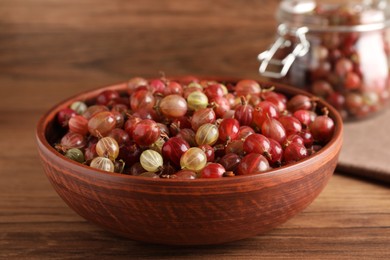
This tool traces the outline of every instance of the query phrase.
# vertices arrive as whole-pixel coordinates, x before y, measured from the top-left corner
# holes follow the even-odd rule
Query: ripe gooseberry
[[[171,162],[175,165],[179,166],[180,164],[180,159],[183,154],[190,148],[189,144],[183,139],[179,137],[171,137],[166,141],[162,147],[162,155],[165,160],[169,160]]]
[[[57,147],[61,149],[59,150],[65,151],[72,148],[78,148],[80,149],[85,147],[86,145],[86,140],[84,136],[78,133],[68,132],[61,138],[60,145]]]
[[[111,112],[114,116],[116,124],[115,122],[115,128],[122,128],[125,122],[125,118],[123,113],[116,111],[111,111]]]
[[[134,142],[131,141],[125,144],[120,147],[119,152],[118,159],[119,159],[123,160],[126,164],[127,165],[132,165],[139,161],[140,156],[142,152],[141,148]]]
[[[278,120],[282,125],[284,128],[286,132],[286,135],[289,135],[294,134],[300,132],[302,129],[302,125],[300,121],[296,118],[290,115],[285,115],[281,117]]]
[[[72,117],[68,120],[69,131],[76,133],[78,133],[82,135],[86,135],[88,132],[88,120],[84,117],[80,115],[76,115]]]
[[[240,125],[238,121],[238,120],[232,118],[228,118],[222,120],[218,128],[219,135],[219,139],[223,142],[224,142],[237,139],[239,133]]]
[[[141,77],[133,77],[135,78],[131,78],[127,83],[127,90],[130,95],[138,88],[142,86],[146,86],[148,85],[148,81],[145,79]]]
[[[194,171],[186,170],[181,170],[179,171],[174,174],[176,177],[176,179],[188,179],[193,180],[191,179],[196,179],[197,175]]]
[[[343,94],[339,92],[333,92],[333,93],[329,95],[326,99],[327,103],[328,102],[339,111],[342,110],[343,107],[345,103],[345,98]]]
[[[312,93],[318,96],[323,97],[328,97],[332,92],[333,94],[333,88],[331,84],[327,81],[323,80],[317,80],[312,84],[311,89]]]
[[[226,171],[224,167],[221,164],[217,163],[209,163],[201,170],[200,175],[201,178],[221,178]]]
[[[153,95],[153,93],[145,89],[141,89],[136,91],[131,95],[130,100],[130,104],[132,111],[136,111],[142,108],[143,109],[149,110],[153,109],[153,107],[155,103],[155,98]]]
[[[216,119],[216,115],[213,109],[211,108],[205,108],[195,111],[191,119],[191,126],[194,131],[196,131],[200,126],[205,124],[208,123],[214,123]]]
[[[299,133],[297,134],[302,137],[304,145],[308,148],[312,146],[314,141],[313,136],[311,132],[305,129],[306,130],[303,130]]]
[[[193,148],[188,149],[182,156],[180,160],[180,165],[182,169],[190,170],[195,172],[199,171],[204,168],[207,162],[207,157],[205,153],[200,148],[196,147],[191,147]]]
[[[144,169],[140,163],[141,162],[137,162],[133,164],[128,168],[125,168],[125,171],[122,173],[127,174],[137,176],[141,174],[146,171]]]
[[[316,116],[317,116],[315,112],[307,110],[301,109],[296,111],[293,114],[294,117],[298,119],[301,123],[302,125],[307,126],[311,124],[314,120]]]
[[[160,120],[159,117],[159,116],[156,111],[157,110],[145,108],[141,108],[139,109],[133,113],[133,116],[140,117],[138,118],[145,119],[150,119],[156,121]]]
[[[149,84],[149,88],[152,92],[153,93],[163,93],[165,88],[166,87],[164,82],[162,81],[164,80],[158,79],[153,79],[155,80],[151,80]]]
[[[169,81],[167,85],[164,90],[164,96],[170,95],[172,94],[176,94],[181,95],[183,93],[183,89],[181,84],[177,82],[173,81]]]
[[[180,131],[181,129],[190,128],[191,128],[191,124],[190,120],[187,116],[183,116],[183,117],[173,119],[169,127],[170,132],[172,135],[173,136],[177,135]]]
[[[271,92],[264,92],[267,93],[272,93],[275,95],[266,95],[266,98],[265,96],[264,101],[267,101],[273,103],[276,107],[279,113],[281,113],[285,111],[286,109],[287,98],[283,95],[279,93]]]
[[[167,125],[166,125],[162,123],[157,123],[157,126],[160,128],[160,132],[161,136],[170,136],[170,131]]]
[[[283,153],[283,149],[280,143],[273,139],[269,138],[270,145],[269,156],[267,159],[272,166],[280,166],[282,159]]]
[[[353,63],[347,58],[341,58],[336,62],[335,67],[335,72],[336,72],[338,76],[342,77],[346,76],[347,73],[352,71],[353,69]]]
[[[254,95],[258,94],[262,91],[261,90],[260,84],[253,80],[245,79],[238,82],[237,83],[235,89],[237,96],[241,96]]]
[[[259,128],[261,128],[264,121],[268,118],[277,118],[279,117],[279,113],[277,107],[272,103],[268,101],[263,101],[259,103],[258,103],[253,112],[253,123]]]
[[[73,109],[67,108],[63,108],[65,109],[60,110],[57,115],[57,120],[61,127],[67,127],[70,119],[71,118],[76,115],[76,113]]]
[[[181,96],[176,94],[172,94],[172,95],[165,96],[160,102],[159,104],[159,108],[162,114],[167,117],[172,118],[178,118],[184,116],[187,112],[187,103],[185,99]]]
[[[245,152],[243,148],[244,141],[242,140],[237,139],[229,142],[228,142],[225,148],[225,152],[226,154],[230,153],[234,153],[242,156],[246,153]]]
[[[152,144],[157,141],[157,140],[160,136],[160,129],[155,121],[154,121],[150,119],[144,119],[137,123],[134,127],[134,129],[132,135],[133,140],[139,145],[142,146],[148,146]]]
[[[288,136],[287,137],[284,143],[283,144],[284,147],[286,147],[292,143],[294,142],[299,143],[303,145],[304,145],[304,139],[298,134],[292,134]]]
[[[138,117],[133,116],[129,116],[124,125],[124,129],[128,134],[131,139],[133,134],[135,125],[139,123],[142,119]]]
[[[271,138],[280,143],[283,143],[286,138],[286,131],[283,126],[277,119],[273,118],[268,118],[263,122],[262,126],[261,131],[263,135],[269,138]]]
[[[82,115],[87,109],[88,107],[84,102],[80,101],[76,101],[74,102],[70,105],[70,109],[74,110],[78,115]]]
[[[80,149],[76,148],[70,148],[72,149],[67,150],[65,154],[65,158],[66,157],[72,160],[77,162],[82,163],[86,160],[85,159],[83,152]]]
[[[101,105],[91,105],[93,106],[89,106],[85,112],[81,115],[83,116],[87,119],[89,120],[91,118],[95,115],[101,112],[108,111],[110,110],[105,106]]]
[[[197,143],[195,139],[195,133],[192,129],[186,128],[183,129],[182,128],[176,136],[181,138],[185,140],[190,146],[191,147],[197,146]]]
[[[150,149],[148,150],[143,151],[140,157],[140,162],[142,166],[146,171],[151,172],[156,172],[159,170],[161,170],[161,168],[163,165],[163,159],[161,155],[157,152],[153,150]]]
[[[153,144],[149,145],[149,147],[148,148],[157,152],[161,154],[162,152],[162,148],[165,143],[165,139],[163,137],[159,137]]]
[[[219,162],[226,170],[227,171],[231,171],[235,172],[238,166],[241,161],[241,157],[238,155],[234,153],[226,153],[219,161]]]
[[[254,110],[252,106],[248,104],[244,97],[241,100],[241,104],[235,107],[235,109],[234,118],[238,120],[239,124],[243,126],[243,125],[247,125],[247,126],[251,125],[253,118],[253,112]]]
[[[222,117],[224,116],[226,112],[230,110],[230,105],[228,100],[224,97],[214,97],[216,98],[212,99],[212,104],[215,112],[217,116],[218,117]]]
[[[334,123],[333,119],[332,119],[326,115],[320,115],[322,116],[317,116],[316,118],[310,126],[311,132],[313,136],[314,140],[318,141],[318,142],[322,143],[326,142],[330,140],[333,134],[334,130]]]
[[[84,156],[86,161],[90,161],[94,158],[98,156],[96,152],[96,144],[97,143],[89,145],[87,148],[85,148]]]
[[[107,136],[111,137],[116,140],[119,146],[120,146],[130,141],[130,137],[128,133],[124,130],[120,128],[116,128],[112,130]]]
[[[114,90],[106,90],[102,92],[96,97],[96,102],[98,105],[102,105],[107,106],[107,105],[115,100],[120,98],[120,96],[118,92]]]
[[[261,134],[253,134],[251,135],[250,135],[245,139],[243,147],[245,152],[248,154],[251,153],[256,153],[260,154],[265,155],[269,154],[270,147],[270,143],[268,138]]]
[[[221,85],[221,84],[216,83],[218,84],[212,84],[208,86],[204,89],[204,94],[210,99],[212,99],[216,97],[220,97],[224,96],[224,91]]]
[[[218,128],[217,126],[213,124],[208,123],[199,127],[195,135],[195,140],[198,145],[205,145],[203,144],[213,145],[217,142],[219,135]]]
[[[119,146],[117,142],[114,138],[110,137],[103,137],[97,142],[96,146],[96,150],[97,154],[101,157],[107,157],[111,160],[113,161],[118,157],[119,153]]]
[[[305,158],[309,155],[308,154],[307,150],[304,145],[297,142],[291,142],[285,149],[283,155],[283,157],[285,164],[290,164],[288,163],[296,162]]]
[[[294,112],[298,110],[310,110],[312,107],[311,99],[307,96],[300,94],[293,96],[287,103],[287,108],[292,112]]]
[[[95,157],[90,163],[90,167],[105,171],[110,172],[114,172],[115,167],[113,162],[109,159],[105,157]]]
[[[198,91],[193,91],[187,98],[187,102],[188,108],[195,111],[204,108],[206,108],[208,104],[208,99],[206,95],[202,92]]]
[[[254,129],[252,127],[246,126],[241,126],[239,130],[238,139],[240,139],[244,140],[250,135],[255,133]]]
[[[129,108],[127,104],[119,103],[114,103],[112,106],[111,111],[114,112],[114,111],[119,112],[125,114],[126,114]]]
[[[213,147],[207,144],[203,144],[205,145],[200,145],[199,148],[203,150],[206,155],[207,159],[207,162],[213,162],[215,158],[215,154],[214,149]]]
[[[98,137],[105,136],[111,131],[115,128],[116,122],[114,115],[110,112],[106,111],[102,112],[99,112],[89,119],[88,124],[88,129],[91,135]]]
[[[237,170],[237,174],[241,175],[254,174],[259,174],[269,170],[270,168],[268,160],[262,155],[257,153],[250,153],[243,157],[243,158],[239,164]]]

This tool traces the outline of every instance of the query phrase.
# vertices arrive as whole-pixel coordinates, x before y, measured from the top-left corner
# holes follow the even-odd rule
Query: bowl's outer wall
[[[166,244],[185,245],[216,244],[232,241],[254,236],[277,226],[286,221],[309,205],[325,187],[335,168],[342,142],[341,119],[336,116],[337,136],[322,150],[313,157],[293,165],[266,174],[247,176],[240,176],[218,180],[172,181],[174,180],[154,180],[137,177],[103,173],[78,164],[59,156],[45,140],[46,131],[56,112],[52,111],[48,116],[43,117],[38,126],[37,136],[39,151],[46,175],[59,195],[73,210],[86,219],[106,229],[138,241]]]

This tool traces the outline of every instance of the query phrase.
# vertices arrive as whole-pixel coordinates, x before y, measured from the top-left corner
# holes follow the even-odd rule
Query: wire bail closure
[[[296,29],[292,29],[288,28],[286,24],[280,24],[277,31],[279,36],[269,50],[263,52],[258,55],[258,59],[260,62],[259,73],[266,77],[279,79],[285,76],[293,63],[297,57],[301,57],[305,55],[309,51],[310,45],[309,41],[306,38],[306,34],[308,31],[308,27],[300,27]],[[274,58],[276,52],[280,49],[291,46],[292,42],[284,37],[288,34],[292,34],[299,40],[292,52],[282,59],[278,59]],[[273,67],[280,67],[280,70],[269,70],[269,65],[273,65]]]

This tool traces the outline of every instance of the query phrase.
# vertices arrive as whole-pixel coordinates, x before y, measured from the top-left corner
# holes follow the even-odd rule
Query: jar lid
[[[382,29],[390,25],[390,5],[387,0],[351,0],[342,2],[333,0],[318,1],[312,0],[283,0],[280,4],[277,14],[277,18],[280,23],[284,23],[294,27],[300,27],[304,26],[311,30],[318,31],[330,30],[343,31],[365,31]]]

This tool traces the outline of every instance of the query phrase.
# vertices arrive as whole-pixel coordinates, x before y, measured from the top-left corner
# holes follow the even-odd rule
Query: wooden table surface
[[[133,76],[158,77],[161,70],[168,75],[210,75],[258,78],[256,55],[273,40],[275,24],[273,15],[278,1],[264,0],[241,1],[225,0],[208,1],[142,0],[127,1],[123,0],[106,1],[98,0],[1,0],[0,5],[0,179],[0,259],[52,259],[149,258],[153,259],[182,258],[259,259],[263,258],[328,259],[390,259],[390,186],[336,173],[320,196],[304,211],[283,225],[266,234],[225,245],[201,247],[186,247],[182,248],[143,244],[112,235],[90,224],[70,210],[52,188],[45,175],[38,159],[34,132],[38,118],[54,104],[71,95],[86,90],[125,80]]]

